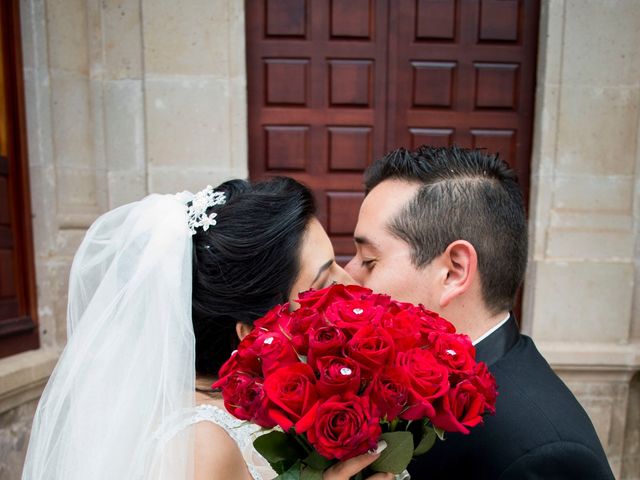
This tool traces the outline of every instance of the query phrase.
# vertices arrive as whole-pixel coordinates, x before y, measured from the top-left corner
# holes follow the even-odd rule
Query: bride
[[[333,282],[349,283],[351,279],[335,262],[330,241],[315,216],[315,207],[310,191],[290,178],[278,178],[256,184],[235,180],[195,194],[152,195],[104,214],[90,227],[74,259],[70,275],[67,323],[69,340],[43,394],[35,416],[22,480],[191,479],[195,480],[244,479],[266,480],[276,476],[251,445],[260,428],[231,416],[223,409],[221,399],[210,391],[211,378],[230,354],[234,343],[251,330],[252,322],[278,303],[294,299],[299,291],[327,286]],[[338,464],[324,472],[324,480],[348,480],[379,456],[374,452]],[[393,478],[391,474],[375,474],[370,480]]]

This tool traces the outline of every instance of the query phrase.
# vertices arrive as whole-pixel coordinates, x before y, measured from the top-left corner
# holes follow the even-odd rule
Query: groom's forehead
[[[389,221],[397,215],[417,193],[421,184],[399,180],[385,180],[371,190],[364,200],[362,206],[360,213],[359,221],[365,221],[368,223],[385,223]]]

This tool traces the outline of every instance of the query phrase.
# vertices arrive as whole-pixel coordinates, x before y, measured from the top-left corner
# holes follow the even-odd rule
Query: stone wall
[[[0,478],[5,479],[19,479],[21,474],[30,431],[32,418],[36,410],[37,404],[37,400],[32,400],[6,412],[0,414],[0,453]]]
[[[0,360],[0,478],[19,479],[29,425],[36,401],[65,341],[66,283],[72,256],[89,224],[102,212],[152,192],[174,192],[247,175],[247,135],[243,0],[21,0],[29,153],[35,241],[41,349]],[[618,479],[640,479],[640,50],[640,3],[635,0],[542,0],[531,190],[531,253],[523,310],[523,326],[575,393],[593,419]]]
[[[524,329],[532,334],[542,352],[565,380],[589,413],[604,445],[617,478],[640,478],[640,469],[630,469],[631,465],[638,465],[638,419],[640,403],[630,388],[631,377],[640,369],[640,140],[640,3],[635,0],[546,0],[542,7],[531,187],[531,255],[527,277],[524,312]]]
[[[19,479],[27,443],[26,438],[35,404],[66,339],[66,291],[71,259],[89,225],[99,214],[152,192],[165,193],[198,189],[230,179],[247,177],[247,122],[243,0],[20,0],[21,9],[31,193],[32,197],[41,349],[0,360],[0,479]]]

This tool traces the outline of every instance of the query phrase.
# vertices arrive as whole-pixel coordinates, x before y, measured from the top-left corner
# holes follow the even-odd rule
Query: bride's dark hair
[[[315,213],[315,204],[310,190],[291,178],[277,177],[264,182],[252,183],[242,180],[231,180],[220,185],[214,190],[226,193],[226,204],[208,208],[207,213],[217,212],[217,224],[206,231],[199,227],[193,238],[193,323],[196,342],[196,371],[201,374],[215,374],[237,345],[236,322],[242,322],[250,325],[278,303],[286,302],[300,269],[299,254],[306,227]]]

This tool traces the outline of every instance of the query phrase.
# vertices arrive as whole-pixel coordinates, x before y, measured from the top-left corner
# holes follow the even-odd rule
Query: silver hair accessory
[[[216,192],[210,184],[206,188],[194,195],[190,205],[187,207],[188,223],[188,227],[192,235],[196,233],[196,228],[201,227],[205,232],[211,226],[215,226],[217,213],[206,214],[207,209],[213,206],[226,204],[226,196],[224,192]]]

